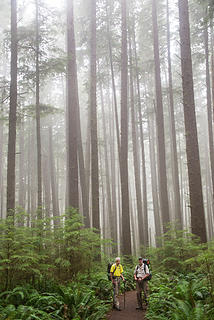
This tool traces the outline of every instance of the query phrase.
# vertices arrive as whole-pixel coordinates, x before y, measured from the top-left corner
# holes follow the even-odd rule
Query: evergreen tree
[[[205,220],[203,199],[201,178],[200,165],[198,142],[195,111],[192,66],[191,50],[190,41],[189,10],[188,0],[178,0],[179,8],[180,39],[181,57],[182,82],[183,90],[183,101],[185,125],[186,141],[187,162],[189,182],[190,201],[191,213],[191,221],[192,233],[193,233],[199,236],[202,242],[206,242],[207,239],[206,234]]]
[[[68,186],[68,207],[79,208],[79,201],[78,178],[78,156],[77,123],[78,115],[77,110],[79,101],[78,100],[77,70],[76,69],[76,51],[75,44],[74,25],[73,2],[72,0],[68,0],[67,3],[67,112],[68,118],[67,122],[68,130],[67,128],[68,136],[67,156]]]
[[[11,0],[11,72],[10,95],[10,100],[9,123],[9,128],[8,145],[7,168],[7,215],[14,215],[15,205],[15,178],[16,156],[16,126],[17,114],[16,116],[17,108],[17,4],[16,0]]]
[[[167,224],[169,223],[169,207],[167,185],[166,158],[165,149],[165,140],[164,123],[163,108],[162,93],[161,80],[160,67],[159,44],[158,30],[157,17],[157,0],[152,0],[152,8],[153,30],[154,52],[155,74],[156,101],[156,113],[157,129],[158,151],[159,184],[160,200],[160,204],[164,231],[166,231]]]
[[[97,125],[97,110],[96,87],[96,4],[96,0],[90,0],[90,114],[91,146],[91,177],[92,199],[92,226],[98,230],[100,230],[100,222],[99,201],[99,176],[98,153],[98,148]]]
[[[129,193],[128,170],[128,103],[127,99],[128,83],[128,72],[127,37],[127,4],[126,0],[121,0],[122,20],[122,35],[121,58],[121,124],[120,161],[120,172],[121,186],[122,208],[122,250],[123,254],[127,255],[131,255],[131,246],[130,223],[129,200]]]

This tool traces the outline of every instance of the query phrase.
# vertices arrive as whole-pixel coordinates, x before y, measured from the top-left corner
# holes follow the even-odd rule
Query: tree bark
[[[120,173],[121,185],[122,207],[122,253],[125,255],[131,255],[131,243],[130,224],[129,201],[129,194],[128,171],[128,106],[127,99],[128,81],[127,42],[127,5],[126,0],[121,0],[122,10],[122,37],[121,60],[121,140],[120,147],[121,145],[120,156]]]
[[[187,160],[189,184],[191,215],[191,221],[192,233],[200,237],[202,243],[207,241],[204,209],[201,178],[200,163],[198,142],[196,121],[195,108],[194,96],[193,81],[192,64],[190,40],[190,30],[189,21],[188,0],[178,0],[179,10],[180,37],[181,59],[182,80],[183,92],[183,96],[184,118],[185,122],[186,144]]]
[[[163,229],[165,233],[167,230],[167,224],[170,222],[169,213],[168,192],[167,187],[166,159],[165,150],[165,144],[164,121],[163,108],[162,95],[161,78],[160,71],[160,67],[159,44],[158,30],[157,17],[157,9],[156,0],[152,0],[152,8],[153,30],[154,51],[155,73],[155,77],[156,99],[156,116],[157,122],[158,154],[159,176],[159,181],[160,203],[162,215],[163,225]]]
[[[76,64],[76,49],[75,44],[74,25],[73,4],[73,0],[67,0],[67,109],[68,119],[67,123],[68,127],[68,144],[67,148],[68,156],[68,204],[69,208],[79,208],[79,200],[78,177],[78,142],[77,135],[78,137],[77,128],[78,113],[77,109],[79,103],[78,98],[77,67]]]
[[[24,128],[24,124],[21,120],[20,126],[19,137],[19,189],[18,204],[21,208],[25,210],[25,194],[26,190],[25,181],[25,166],[24,168],[25,160],[25,153]]]
[[[2,119],[0,119],[0,216],[1,218],[5,217],[4,202],[5,204],[4,193],[4,167],[4,120]],[[5,86],[2,90],[2,94],[1,97],[2,101],[0,105],[0,111],[3,116],[4,104],[3,102],[6,97],[6,77],[7,73],[6,54],[6,49],[4,46],[3,51],[3,65],[4,63],[3,72],[3,78],[2,85]]]
[[[30,131],[31,125],[31,121],[29,121],[28,130],[27,147],[27,224],[28,228],[30,226],[30,222],[31,206],[31,129]]]
[[[49,162],[50,168],[50,175],[51,185],[52,199],[52,203],[54,222],[54,226],[56,229],[59,224],[59,215],[59,208],[58,191],[58,187],[56,181],[56,174],[55,163],[54,159],[55,159],[54,155],[53,144],[53,139],[52,128],[53,127],[49,126],[49,154],[50,164]]]
[[[111,188],[112,196],[111,194],[112,202],[113,222],[114,223],[113,234],[113,239],[116,244],[117,240],[117,219],[118,215],[117,206],[117,195],[116,174],[117,170],[116,165],[117,161],[116,160],[116,150],[115,137],[115,117],[111,116],[114,114],[113,105],[112,106],[111,111],[109,114],[109,124],[110,144],[110,149],[111,175]],[[115,245],[113,248],[113,253],[117,253],[117,249]]]
[[[156,141],[155,136],[154,130],[155,131],[154,119],[154,115],[151,113],[152,114],[148,114],[148,121],[149,141],[149,149],[150,159],[151,173],[152,193],[153,204],[154,218],[155,225],[156,239],[156,243],[157,247],[159,245],[158,240],[157,238],[161,236],[161,220],[159,206],[158,188],[157,169],[156,165],[157,161],[156,162],[155,144],[156,146],[155,139]]]
[[[119,124],[118,112],[117,99],[116,90],[115,79],[113,63],[112,48],[112,42],[110,32],[110,26],[108,8],[107,11],[107,28],[108,44],[109,52],[110,64],[111,74],[112,84],[114,103],[115,118],[116,130],[116,134],[118,150],[119,158],[120,156],[120,143]]]
[[[139,126],[140,132],[141,151],[142,171],[143,177],[142,181],[143,205],[144,226],[144,241],[145,245],[149,245],[148,226],[148,215],[147,194],[147,187],[146,166],[145,154],[144,139],[143,127],[142,106],[141,101],[140,84],[139,71],[136,45],[135,34],[135,27],[133,30],[134,51],[135,59],[136,73],[137,91],[138,111]]]
[[[98,153],[98,149],[97,126],[97,116],[96,93],[96,0],[91,0],[90,13],[90,37],[91,35],[90,44],[90,121],[91,127],[90,125],[91,133],[91,176],[92,198],[92,226],[98,230],[100,230],[100,226],[99,203],[99,174]]]
[[[208,241],[211,241],[213,234],[213,230],[212,217],[213,213],[212,206],[213,199],[212,186],[212,180],[210,172],[210,165],[209,160],[210,159],[206,158],[206,199],[207,218],[207,237]],[[205,135],[204,144],[204,145],[207,150],[203,150],[208,153],[209,151],[209,149],[207,145],[207,138]]]
[[[51,191],[50,172],[50,160],[51,162],[49,151],[48,149],[47,152],[44,154],[42,162],[43,172],[43,188],[44,190],[43,195],[44,199],[45,215],[46,218],[51,218]]]
[[[30,155],[30,177],[31,183],[30,181],[31,190],[30,188],[31,196],[31,211],[30,209],[32,220],[35,220],[35,214],[37,206],[37,200],[36,193],[37,195],[37,190],[36,185],[37,187],[37,181],[36,176],[31,174],[32,172],[36,172],[37,163],[36,160],[36,143],[35,145],[36,137],[36,132],[35,127],[33,122],[32,124],[34,131],[32,131],[31,140],[30,147],[29,145],[30,151],[29,149]],[[31,147],[34,146],[34,148]]]
[[[106,125],[106,117],[104,107],[104,102],[102,85],[100,82],[101,107],[102,111],[102,124],[103,128],[104,146],[104,155],[105,167],[106,183],[107,199],[108,211],[110,226],[110,235],[113,240],[113,238],[115,233],[114,230],[115,226],[114,225],[113,213],[112,208],[111,189],[110,178],[110,172],[108,155],[108,151],[107,147],[109,143],[108,142],[107,130]]]
[[[77,131],[78,137],[77,136],[78,146],[78,154],[79,166],[80,186],[81,184],[82,202],[83,210],[84,222],[86,228],[90,228],[89,205],[89,192],[87,187],[86,174],[86,170],[84,158],[82,140],[81,126],[80,119],[80,115],[79,104],[78,102],[77,113],[77,118],[78,116],[77,123],[77,127],[78,133]]]
[[[16,0],[11,0],[11,73],[10,94],[10,98],[9,121],[9,129],[8,144],[7,167],[7,216],[14,216],[15,204],[15,178],[16,156],[16,124],[17,118],[16,114],[17,106],[17,4]]]
[[[42,167],[41,140],[41,131],[40,110],[40,68],[39,64],[40,64],[39,58],[40,52],[39,53],[40,47],[40,38],[39,40],[40,34],[39,12],[39,5],[38,0],[36,0],[36,130],[37,152],[37,189],[38,187],[37,193],[38,191],[37,198],[37,206],[38,210],[37,214],[39,219],[43,218],[42,217]]]
[[[133,156],[134,164],[134,171],[135,187],[137,206],[137,215],[138,219],[137,224],[139,231],[139,237],[140,245],[146,244],[144,242],[144,230],[143,215],[142,206],[141,185],[140,171],[139,160],[139,154],[138,150],[139,150],[137,141],[136,122],[135,105],[134,100],[133,73],[133,69],[132,52],[130,34],[129,35],[129,59],[130,81],[129,80],[130,87],[130,103],[131,115],[132,137]]]
[[[212,206],[214,203],[214,155],[213,134],[212,115],[212,106],[211,89],[210,76],[209,57],[208,35],[208,28],[206,24],[204,31],[204,40],[205,50],[206,70],[206,79],[207,99],[207,112],[208,128],[209,148],[209,154],[211,171],[212,191]]]
[[[100,178],[100,215],[102,223],[100,227],[101,231],[101,237],[105,239],[109,238],[110,236],[109,232],[110,226],[109,216],[108,211],[107,197],[106,196],[107,191],[105,187],[104,178],[105,175],[106,177],[106,173],[104,173],[103,163],[101,161],[100,166],[100,171],[99,169]],[[101,153],[101,148],[99,148],[99,156],[100,160],[102,158]],[[107,207],[106,205],[107,203]]]
[[[91,213],[90,209],[91,195],[90,191],[91,185],[90,186],[91,176],[91,138],[91,132],[90,123],[91,125],[90,116],[90,110],[88,110],[87,127],[87,135],[86,140],[85,155],[86,163],[85,167],[86,177],[86,186],[87,194],[89,202],[89,227],[91,224]]]
[[[172,165],[173,187],[173,195],[174,199],[175,215],[175,220],[179,227],[182,227],[182,213],[180,199],[180,192],[179,177],[177,151],[176,130],[175,125],[174,106],[173,87],[172,76],[171,55],[170,31],[169,12],[169,0],[167,0],[167,40],[168,62],[168,73],[169,89],[170,121],[170,125],[172,149],[172,155],[171,153],[172,161]]]
[[[78,157],[79,169],[80,183],[81,187],[82,199],[83,213],[85,226],[88,228],[90,227],[89,206],[89,192],[87,187],[86,174],[85,164],[84,157],[82,141],[81,123],[80,118],[79,93],[78,95],[78,82],[77,71],[76,62],[75,65],[75,71],[76,83],[77,89],[76,87],[77,99],[77,104],[76,108],[77,114],[77,139]],[[74,46],[73,50],[76,52],[74,29],[74,26],[73,28],[72,35],[74,38]],[[74,25],[74,20],[73,23]]]

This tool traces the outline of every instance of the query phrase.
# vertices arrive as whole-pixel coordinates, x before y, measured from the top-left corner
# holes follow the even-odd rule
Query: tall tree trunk
[[[130,33],[129,36],[129,55],[130,75],[130,82],[129,80],[130,87],[130,101],[131,115],[132,137],[133,156],[134,164],[134,168],[135,190],[136,194],[137,210],[137,215],[138,219],[137,224],[139,231],[139,237],[140,245],[146,244],[144,242],[143,212],[142,209],[141,182],[140,173],[138,145],[137,140],[136,123],[135,104],[134,100],[133,73],[132,51],[131,44]]]
[[[116,139],[118,154],[119,160],[120,158],[120,131],[119,126],[118,107],[116,89],[115,78],[113,62],[112,46],[112,42],[110,30],[110,24],[111,12],[112,11],[108,11],[108,1],[110,4],[110,10],[111,10],[112,2],[107,0],[106,2],[107,22],[107,35],[108,39],[109,57],[110,62],[111,78],[112,83],[113,101],[114,110],[112,110],[112,114],[114,114],[114,119],[113,118],[109,122],[111,127],[111,123],[112,121],[112,126],[110,129],[110,135],[114,135],[114,130],[112,129],[114,126],[114,121],[115,120],[116,135]],[[112,137],[111,141],[111,160],[112,184],[112,203],[113,217],[114,225],[113,234],[113,238],[116,242],[117,236],[117,215],[116,194],[116,186],[115,165],[115,158],[114,137]],[[116,249],[117,248],[113,248],[114,253]]]
[[[152,9],[153,29],[154,51],[155,73],[156,100],[156,107],[157,127],[158,133],[157,131],[158,143],[158,153],[159,175],[159,181],[160,203],[163,223],[163,227],[164,233],[167,229],[167,225],[170,221],[169,216],[169,205],[168,201],[167,180],[166,165],[165,144],[164,121],[163,111],[162,92],[161,82],[160,67],[159,44],[158,30],[157,17],[157,6],[156,4],[157,0],[152,0]]]
[[[197,131],[195,109],[194,95],[193,82],[192,63],[190,41],[189,10],[188,12],[188,0],[178,0],[179,8],[180,39],[181,55],[181,63],[182,77],[183,95],[184,117],[185,123],[186,143],[187,159],[189,183],[191,215],[191,221],[192,233],[200,237],[202,242],[207,242],[206,232],[204,208],[203,200],[199,153]]]
[[[135,33],[135,28],[134,26],[133,33],[134,49],[135,61],[136,71],[137,91],[138,111],[139,126],[140,132],[141,152],[142,169],[143,179],[142,180],[143,204],[144,226],[144,241],[145,245],[148,245],[149,241],[148,230],[148,216],[147,195],[147,188],[146,167],[145,153],[144,140],[143,126],[142,107],[141,100],[140,85],[140,81],[138,63],[137,50],[136,46]]]
[[[90,125],[91,133],[91,176],[92,198],[92,226],[98,230],[100,230],[100,226],[99,203],[99,174],[98,153],[98,149],[97,126],[97,116],[96,93],[96,0],[91,0],[91,13],[90,20],[91,18],[90,27],[90,37],[91,35],[90,44],[90,113],[90,121],[91,127]]]
[[[37,206],[37,201],[36,197],[37,189],[36,184],[37,186],[37,181],[36,176],[35,176],[31,174],[32,172],[36,172],[37,163],[36,160],[36,143],[35,145],[36,137],[36,132],[35,127],[33,122],[32,125],[34,127],[34,131],[32,131],[31,140],[30,151],[30,174],[31,184],[30,182],[31,188],[31,211],[30,209],[32,220],[35,220],[35,214]],[[31,147],[34,146],[34,148]]]
[[[17,106],[17,4],[16,0],[11,0],[11,73],[10,94],[10,98],[9,121],[9,130],[8,145],[7,168],[7,216],[14,216],[15,204],[15,177],[16,155],[16,122],[17,118],[16,114]]]
[[[208,128],[209,148],[210,165],[211,169],[212,193],[212,204],[214,204],[214,154],[213,135],[212,115],[212,104],[211,91],[210,76],[209,57],[208,37],[208,28],[206,24],[204,32],[205,57],[206,61],[206,79],[207,99],[207,112]]]
[[[172,78],[171,53],[170,32],[169,11],[169,0],[167,0],[167,40],[168,62],[168,76],[169,86],[170,114],[170,126],[172,141],[172,155],[171,153],[172,161],[173,186],[174,191],[173,193],[175,209],[175,219],[178,224],[179,227],[183,226],[182,225],[182,215],[180,199],[179,173],[178,168],[177,148],[175,123],[174,108],[173,85]]]
[[[185,212],[184,207],[184,192],[183,183],[184,177],[183,179],[184,174],[183,169],[183,160],[181,156],[181,143],[180,139],[181,141],[180,135],[178,135],[178,144],[177,142],[178,150],[178,155],[179,153],[178,160],[180,176],[180,179],[181,193],[180,192],[181,198],[181,202],[182,210],[183,216],[182,214],[183,227],[185,230],[186,226],[185,223],[184,210]]]
[[[59,224],[59,215],[59,205],[58,192],[58,188],[56,180],[56,172],[55,163],[54,159],[55,159],[54,155],[53,144],[53,139],[52,128],[50,125],[49,130],[49,150],[50,168],[51,187],[52,197],[53,215],[54,219],[54,223],[55,229]]]
[[[86,170],[84,158],[82,140],[81,126],[80,119],[80,114],[79,105],[78,103],[77,112],[77,118],[78,116],[77,122],[78,138],[77,136],[78,146],[78,151],[79,169],[80,183],[81,187],[82,199],[83,213],[85,226],[88,228],[90,227],[89,207],[89,192],[87,187],[86,174]]]
[[[68,207],[78,208],[79,206],[78,174],[78,138],[77,127],[78,113],[77,109],[79,104],[78,97],[77,69],[76,62],[76,48],[75,44],[74,23],[73,4],[73,0],[67,0],[67,107],[68,119],[67,123],[68,127],[68,145],[67,147],[68,157]]]
[[[91,124],[90,117],[90,110],[88,110],[87,125],[87,134],[86,141],[85,154],[86,164],[85,168],[86,176],[86,185],[87,193],[89,201],[89,220],[90,218],[90,203],[91,199],[90,194],[90,187],[91,165],[91,145],[90,143],[91,139],[91,135],[90,122]]]
[[[31,204],[31,121],[29,121],[28,130],[27,147],[27,225],[28,227],[30,226],[30,222]]]
[[[100,198],[101,202],[100,204],[102,221],[101,228],[101,234],[104,239],[106,238],[107,228],[106,224],[105,209],[105,193],[104,186],[103,175],[104,177],[103,171],[103,167],[101,162],[99,173],[100,173]],[[99,155],[101,152],[99,148],[99,150]]]
[[[117,218],[118,214],[117,207],[117,194],[116,175],[116,170],[117,172],[116,165],[116,159],[115,155],[116,151],[115,136],[115,120],[114,116],[111,116],[114,114],[113,105],[112,106],[111,111],[109,114],[109,123],[110,143],[110,152],[111,158],[110,156],[111,168],[111,188],[112,196],[111,194],[112,199],[112,203],[113,221],[114,226],[113,231],[113,239],[116,244],[117,240]],[[117,249],[115,245],[113,248],[113,253],[117,253]]]
[[[25,158],[24,151],[25,153],[25,146],[24,135],[25,137],[24,130],[24,123],[22,122],[20,123],[19,142],[19,188],[18,205],[23,209],[25,209],[25,191],[26,193],[25,186],[25,170],[24,166]]]
[[[109,18],[110,20],[110,15],[108,12],[108,7],[107,10],[107,27],[108,45],[109,50],[110,66],[111,72],[112,86],[113,92],[115,117],[116,131],[117,142],[119,158],[120,156],[120,142],[119,125],[118,111],[117,100],[116,89],[113,62],[112,47],[112,43],[110,31],[110,25]],[[107,8],[107,5],[106,6]]]
[[[84,158],[83,148],[82,141],[82,134],[81,130],[80,111],[79,101],[78,88],[78,80],[77,82],[77,109],[76,107],[77,113],[77,136],[78,156],[79,169],[80,183],[81,187],[82,199],[83,213],[85,226],[88,228],[90,227],[89,206],[89,191],[87,187],[86,172],[86,168]],[[77,67],[76,69],[76,79],[77,77]]]
[[[104,175],[106,178],[106,173],[104,173],[103,163],[101,161],[100,166],[100,171],[99,169],[100,178],[100,190],[101,188],[100,197],[100,215],[102,223],[102,225],[100,221],[100,228],[102,233],[101,236],[102,238],[106,239],[110,237],[109,231],[110,227],[108,209],[107,199],[106,195],[107,191],[105,187],[104,179]],[[99,148],[99,156],[100,160],[102,158],[101,153],[101,148]]]
[[[122,10],[122,37],[121,60],[121,140],[120,147],[121,145],[120,155],[120,174],[121,184],[122,206],[122,253],[125,255],[131,255],[131,243],[130,224],[129,201],[129,196],[128,173],[128,108],[127,97],[128,83],[127,48],[127,5],[126,0],[121,0]]]
[[[131,242],[131,246],[132,254],[134,254],[136,255],[140,253],[139,250],[139,244],[137,247],[137,243],[139,243],[139,240],[137,236],[138,234],[135,229],[136,223],[137,215],[135,215],[136,209],[135,202],[130,202],[130,226]],[[129,194],[130,192],[129,197],[130,199],[134,198],[132,196],[131,188],[130,187]],[[137,253],[137,249],[138,247],[138,251]]]
[[[155,138],[154,127],[155,129],[154,121],[154,117],[153,113],[149,114],[148,115],[148,121],[149,141],[149,149],[150,159],[151,173],[152,193],[153,204],[154,218],[155,225],[156,239],[156,245],[158,246],[159,244],[157,238],[161,236],[161,220],[159,207],[158,188],[157,169],[156,165],[157,161],[156,162],[155,143]]]
[[[40,47],[40,38],[39,40],[40,35],[39,14],[39,5],[38,0],[36,0],[36,130],[37,152],[37,184],[38,192],[37,196],[38,218],[41,219],[42,217],[42,170],[41,157],[42,159],[41,150],[41,133],[40,114],[40,73],[39,60],[40,51],[39,53]]]
[[[0,119],[0,216],[1,218],[5,217],[4,202],[5,204],[4,187],[4,139],[4,120],[2,119]],[[6,53],[6,49],[4,46],[3,51],[3,57],[2,61],[4,66],[3,69],[3,75],[2,84],[3,86],[2,93],[1,97],[2,101],[0,105],[0,111],[3,116],[4,104],[7,92],[6,91],[6,78],[7,72]]]
[[[211,182],[212,178],[210,176],[210,162],[208,158],[206,158],[206,194],[206,202],[207,220],[207,232],[208,230],[207,237],[207,238],[209,242],[212,238],[213,231],[212,216],[213,212],[212,205],[213,201],[212,184],[211,186],[212,180]],[[209,153],[209,148],[207,145],[207,137],[205,134],[204,140],[204,144],[205,148],[204,152]]]
[[[45,217],[47,218],[51,218],[51,191],[50,172],[50,162],[51,158],[50,157],[49,150],[46,151],[48,152],[44,154],[42,162],[43,172],[43,186],[44,192],[43,192],[45,211]]]
[[[108,211],[110,226],[110,235],[113,240],[113,238],[115,233],[114,230],[115,226],[114,223],[112,207],[111,191],[110,176],[110,172],[108,155],[108,151],[107,147],[109,143],[108,142],[108,138],[106,124],[106,117],[104,107],[104,102],[102,85],[100,82],[101,107],[102,111],[102,124],[103,128],[104,146],[104,153],[105,167],[106,183],[107,199]]]

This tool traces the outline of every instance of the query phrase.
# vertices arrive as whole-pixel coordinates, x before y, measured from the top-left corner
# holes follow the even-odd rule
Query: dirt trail
[[[124,307],[124,297],[122,294],[120,297],[120,307],[122,310],[123,311],[112,310],[107,317],[108,320],[118,320],[122,319],[137,320],[146,320],[145,315],[146,311],[144,310],[136,310],[137,302],[136,295],[136,291],[128,291],[130,292],[126,292],[126,299],[125,310]]]

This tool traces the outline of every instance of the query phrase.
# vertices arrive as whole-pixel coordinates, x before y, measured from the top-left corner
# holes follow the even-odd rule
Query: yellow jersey
[[[112,265],[110,271],[112,274],[113,272],[113,276],[120,277],[123,272],[123,268],[121,264],[120,263],[117,267],[116,263]]]

